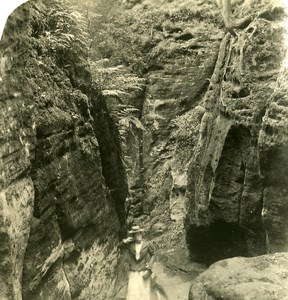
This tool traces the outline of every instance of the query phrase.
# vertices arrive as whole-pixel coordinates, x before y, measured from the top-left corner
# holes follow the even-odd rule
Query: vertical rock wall
[[[144,200],[144,212],[148,213],[160,204],[166,202],[166,207],[170,219],[182,225],[184,215],[185,195],[187,180],[187,165],[193,152],[194,138],[203,111],[199,105],[202,95],[208,86],[208,78],[212,75],[217,56],[221,34],[218,29],[207,23],[191,18],[190,22],[177,21],[173,22],[166,20],[159,31],[153,34],[158,37],[159,42],[151,51],[151,59],[147,74],[146,96],[143,107],[142,120],[146,130],[143,135],[143,155],[144,179],[147,195]]]
[[[45,19],[49,14],[53,15],[54,4],[49,2],[44,5],[40,1],[24,5],[12,15],[6,25],[4,38],[1,44],[1,195],[0,299],[30,299],[108,299],[112,297],[114,273],[117,261],[117,252],[115,248],[120,227],[120,215],[125,212],[124,204],[127,188],[126,178],[122,163],[117,129],[109,116],[104,102],[97,101],[97,114],[93,105],[99,96],[97,91],[92,87],[91,78],[85,57],[79,58],[71,51],[66,52],[65,65],[50,54],[51,48],[45,49],[46,35],[52,25]],[[114,172],[115,184],[107,181],[108,175]],[[109,192],[115,188],[120,192],[117,199]],[[114,165],[119,167],[117,173],[109,169]],[[51,31],[51,39],[56,38]]]
[[[285,55],[285,47],[283,43],[284,26],[282,21],[283,9],[279,8],[272,10],[268,7],[260,7],[264,11],[249,26],[235,36],[226,35],[221,44],[217,63],[205,99],[205,113],[202,119],[199,141],[189,168],[188,182],[186,227],[187,231],[187,239],[191,255],[197,259],[210,262],[226,257],[238,255],[257,255],[271,251],[287,251],[287,225],[286,221],[287,207],[287,195],[285,187],[287,180],[287,147],[285,142],[286,128],[284,124],[285,105],[286,97],[281,94],[284,85],[282,65]],[[280,80],[283,86],[279,87]]]
[[[153,13],[160,16],[156,19],[152,14],[148,15],[151,26],[151,30],[143,35],[139,47],[143,47],[143,56],[147,61],[146,69],[142,72],[146,82],[144,104],[139,106],[140,110],[140,119],[145,129],[138,140],[140,144],[133,143],[134,149],[130,148],[133,153],[126,154],[139,161],[128,174],[134,176],[130,182],[136,183],[131,188],[131,214],[146,228],[149,237],[155,237],[154,241],[159,247],[165,249],[165,245],[169,244],[172,249],[184,246],[184,239],[183,219],[185,215],[185,196],[187,185],[187,170],[199,132],[199,124],[205,109],[201,106],[202,97],[209,85],[209,79],[213,73],[217,58],[219,45],[223,35],[221,30],[208,21],[205,9],[195,15],[188,9],[184,12],[180,9],[170,13],[167,6],[163,4],[164,13],[157,11]],[[141,14],[135,6],[134,14]],[[146,24],[144,19],[138,23]],[[143,8],[144,13],[148,12]]]
[[[27,246],[31,224],[34,202],[34,187],[30,172],[31,160],[33,157],[33,149],[35,146],[35,128],[31,116],[31,111],[30,107],[32,90],[29,86],[29,80],[22,75],[21,70],[18,70],[20,54],[13,51],[16,44],[10,43],[6,36],[0,46],[0,82],[1,129],[0,147],[1,147],[0,212],[0,299],[21,299],[21,287],[23,263],[25,252]],[[25,15],[26,10],[23,16],[25,21],[19,25],[18,29],[20,32],[27,29]],[[16,43],[14,39],[16,34],[11,34],[10,38]],[[15,21],[19,21],[20,17],[18,15]]]
[[[98,141],[103,175],[105,179],[106,184],[109,189],[118,218],[122,225],[124,225],[126,221],[126,216],[125,203],[128,190],[126,171],[123,163],[118,129],[113,119],[110,115],[104,97],[99,95],[95,98],[94,94],[91,98],[92,105],[91,110],[94,119],[93,126]]]
[[[145,128],[142,138],[138,139],[136,134],[130,140],[134,145],[125,153],[138,162],[131,164],[131,213],[148,229],[152,236],[160,237],[159,245],[166,245],[165,237],[169,239],[169,245],[180,244],[178,237],[182,232],[182,219],[186,212],[187,239],[191,255],[198,259],[210,262],[235,255],[255,255],[273,251],[286,249],[287,232],[286,213],[286,152],[285,139],[286,132],[285,113],[286,98],[285,77],[281,65],[285,55],[283,43],[283,9],[274,1],[273,5],[265,1],[246,1],[245,5],[233,4],[233,18],[237,19],[250,14],[252,23],[247,23],[234,35],[226,34],[219,8],[213,2],[180,1],[174,0],[161,3],[146,1],[125,1],[131,11],[122,17],[115,17],[115,24],[119,25],[119,31],[107,25],[109,39],[107,55],[115,64],[119,63],[119,57],[124,57],[127,64],[141,70],[141,75],[147,79],[144,103],[135,97],[129,104],[141,109],[140,118]],[[123,55],[122,50],[129,43],[129,55]],[[125,36],[126,26],[131,38]],[[124,41],[116,38],[121,33]],[[112,44],[117,39],[117,46]]]
[[[169,1],[169,3],[144,3],[137,5],[131,9],[131,15],[139,16],[139,20],[131,21],[128,14],[122,18],[116,18],[115,24],[120,24],[119,32],[124,29],[121,26],[129,26],[128,32],[133,36],[127,39],[132,45],[128,48],[131,55],[131,64],[135,63],[135,55],[139,56],[139,63],[144,65],[142,74],[146,81],[145,93],[144,97],[134,97],[127,103],[140,109],[140,117],[145,129],[140,136],[135,130],[134,135],[129,137],[133,146],[129,146],[126,155],[136,162],[129,165],[129,175],[131,198],[130,213],[147,228],[149,237],[160,237],[154,241],[161,247],[165,248],[167,241],[172,248],[184,245],[183,236],[183,219],[185,215],[185,206],[188,168],[199,134],[200,122],[205,110],[202,104],[203,96],[209,86],[209,80],[213,73],[223,32],[214,23],[220,15],[220,11],[215,9],[216,3],[207,3],[199,4],[192,1],[187,1],[178,5],[178,1]],[[117,44],[115,52],[110,59],[117,61],[121,55],[122,48]],[[112,30],[109,23],[110,34],[109,39],[117,39],[118,29]],[[123,40],[116,41],[120,43],[125,48]],[[147,8],[151,9],[151,14]]]
[[[259,137],[260,159],[261,170],[263,177],[263,201],[262,218],[265,228],[266,240],[269,252],[287,251],[288,247],[288,226],[287,219],[288,211],[287,198],[288,176],[288,154],[287,139],[288,135],[287,116],[287,55],[285,59],[286,69],[284,67],[279,75],[275,88],[270,98],[264,117]],[[287,31],[284,37],[287,38]]]

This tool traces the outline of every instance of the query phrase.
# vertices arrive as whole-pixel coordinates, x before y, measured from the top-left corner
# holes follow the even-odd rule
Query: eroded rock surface
[[[287,271],[288,265],[288,253],[276,253],[250,258],[237,257],[220,261],[212,265],[192,282],[189,295],[189,300],[238,299],[257,299],[270,300],[287,299],[288,293],[288,275]]]
[[[283,117],[286,111],[285,104],[287,100],[283,93],[287,72],[282,65],[285,58],[283,11],[281,16],[277,10],[273,18],[258,17],[248,27],[238,33],[237,37],[226,35],[221,44],[217,63],[207,92],[204,98],[205,112],[201,121],[200,135],[189,170],[187,189],[187,216],[186,220],[187,238],[192,257],[205,261],[212,262],[226,257],[258,255],[273,251],[286,251],[288,243],[287,238],[287,181],[288,177],[286,136],[287,122],[284,126]]]
[[[140,47],[142,52],[137,61],[149,60],[141,74],[146,80],[146,88],[125,104],[133,105],[139,109],[137,116],[143,123],[144,129],[128,132],[126,154],[131,159],[128,171],[132,204],[131,213],[146,230],[149,238],[154,239],[160,258],[166,267],[174,258],[176,266],[191,274],[185,278],[185,289],[195,272],[188,270],[189,264],[184,234],[183,219],[186,214],[187,240],[191,257],[209,263],[227,257],[238,255],[246,256],[287,250],[287,121],[287,103],[286,74],[281,65],[284,58],[282,8],[271,9],[258,1],[246,9],[247,14],[263,9],[247,28],[237,31],[237,37],[224,32],[215,3],[202,3],[198,9],[196,1],[184,0],[178,8],[178,1],[168,1],[165,12],[152,14],[148,31],[145,17],[140,23],[137,50],[128,48],[133,57]],[[53,26],[58,18],[41,23],[54,13],[49,0],[45,5],[39,0],[35,7],[32,1],[10,18],[1,48],[0,80],[1,110],[1,199],[0,298],[47,299],[47,293],[54,299],[108,299],[112,297],[117,259],[115,248],[120,227],[126,220],[125,201],[127,190],[126,173],[122,162],[118,131],[103,98],[92,84],[87,62],[87,52],[73,49],[77,41],[64,34],[59,47]],[[152,1],[145,1],[142,6],[130,11],[143,16]],[[242,9],[236,8],[236,17]],[[68,15],[60,9],[59,14]]]
[[[59,37],[62,43],[65,38],[65,30],[61,26],[61,16],[68,18],[70,12],[58,6],[56,16],[54,3],[31,2],[14,12],[7,23],[1,45],[1,80],[0,84],[1,102],[1,196],[0,218],[1,226],[0,275],[0,299],[7,299],[107,299],[111,298],[118,255],[114,245],[118,242],[119,230],[125,219],[125,210],[124,203],[127,191],[126,175],[122,163],[117,128],[109,115],[105,102],[100,96],[98,91],[92,86],[91,75],[87,66],[87,53],[79,51],[75,53],[71,45],[67,48],[56,42]],[[58,26],[58,34],[53,26]],[[117,194],[113,193],[109,191],[117,190]]]
[[[145,129],[138,138],[139,146],[132,140],[134,148],[130,147],[126,154],[140,163],[127,172],[131,183],[130,189],[131,197],[130,213],[133,217],[140,218],[135,222],[140,222],[147,230],[148,237],[157,237],[154,242],[165,249],[165,240],[169,240],[174,246],[183,244],[183,219],[185,215],[185,196],[187,185],[187,171],[198,137],[200,126],[200,122],[205,110],[201,104],[201,100],[209,85],[209,79],[213,73],[223,32],[212,23],[207,15],[208,8],[201,7],[197,13],[192,10],[170,9],[169,4],[165,4],[163,13],[159,11],[155,11],[156,18],[143,7],[136,7],[130,11],[136,14],[146,14],[151,24],[151,31],[144,32],[138,48],[142,49],[142,55],[141,60],[145,60],[146,66],[141,75],[146,79],[145,94],[141,97],[142,105],[138,106],[140,110],[140,119]],[[197,5],[191,2],[196,10]],[[145,23],[144,19],[138,23]]]

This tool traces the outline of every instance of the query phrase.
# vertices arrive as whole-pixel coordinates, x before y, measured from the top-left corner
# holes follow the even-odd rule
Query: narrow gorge
[[[152,299],[204,300],[209,299],[286,299],[288,295],[288,146],[287,9],[284,2],[260,0],[232,2],[232,14],[236,21],[246,17],[240,28],[227,28],[225,10],[213,0],[161,0],[92,1],[31,0],[16,9],[7,21],[0,45],[1,165],[0,196],[0,299],[67,299],[124,300],[127,281],[127,262],[117,246],[134,224],[145,228],[145,238],[152,242],[156,250]]]

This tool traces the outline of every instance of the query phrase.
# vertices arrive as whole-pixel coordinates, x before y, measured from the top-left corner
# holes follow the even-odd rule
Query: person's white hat
[[[139,233],[137,232],[142,232],[145,230],[139,227],[141,226],[135,225],[137,226],[132,226],[131,230],[127,232],[130,234]]]

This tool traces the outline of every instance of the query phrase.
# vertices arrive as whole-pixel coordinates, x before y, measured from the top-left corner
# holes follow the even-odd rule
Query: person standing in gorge
[[[143,239],[143,235],[144,231],[140,226],[132,226],[131,230],[127,232],[131,235],[120,242],[119,247],[125,247],[128,253],[129,273],[126,300],[150,300],[151,290],[151,281],[152,269],[155,258],[154,252],[155,252],[153,245],[147,241]]]

